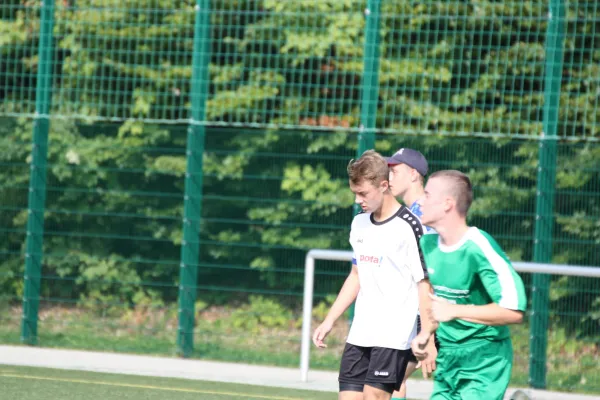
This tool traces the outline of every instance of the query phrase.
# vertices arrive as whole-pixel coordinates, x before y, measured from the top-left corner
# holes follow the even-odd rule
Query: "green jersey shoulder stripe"
[[[471,229],[470,239],[478,247],[493,269],[497,276],[501,291],[498,305],[505,308],[515,310],[521,309],[519,302],[520,298],[514,276],[513,275],[513,270],[508,261],[499,251],[498,245],[494,242],[493,244],[488,237],[478,229]]]

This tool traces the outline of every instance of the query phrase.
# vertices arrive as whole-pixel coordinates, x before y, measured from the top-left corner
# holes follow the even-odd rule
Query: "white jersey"
[[[409,349],[412,340],[416,334],[416,322],[419,301],[417,283],[426,277],[426,271],[418,243],[423,233],[423,227],[419,219],[402,205],[396,214],[384,221],[376,222],[371,213],[358,214],[352,222],[350,241],[354,251],[353,263],[358,267],[360,288],[356,301],[354,318],[347,341],[351,344],[364,347],[382,347],[403,350]]]

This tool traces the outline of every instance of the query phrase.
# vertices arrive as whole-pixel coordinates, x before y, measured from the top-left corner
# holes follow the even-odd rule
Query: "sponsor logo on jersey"
[[[434,274],[435,272],[436,271],[432,268],[427,268],[428,273],[430,274]]]
[[[366,263],[379,264],[381,263],[381,257],[365,255],[360,255],[359,257],[359,261],[362,262]]]
[[[389,372],[387,371],[377,371],[377,369],[374,373],[375,376],[389,376]]]

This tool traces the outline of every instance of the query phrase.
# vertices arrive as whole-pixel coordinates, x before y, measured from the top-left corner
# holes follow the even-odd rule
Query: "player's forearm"
[[[357,272],[352,272],[347,278],[329,312],[326,318],[331,323],[335,322],[348,308],[355,300],[358,294],[360,286]]]
[[[453,305],[454,311],[455,319],[461,319],[469,322],[487,325],[504,325],[521,323],[523,318],[523,313],[520,311],[510,310],[493,303],[481,306],[469,305]]]
[[[432,314],[431,301],[429,294],[433,292],[430,282],[427,280],[423,280],[418,283],[419,303],[419,308],[421,319],[421,329],[426,332],[433,333],[437,328],[439,324],[435,321]]]

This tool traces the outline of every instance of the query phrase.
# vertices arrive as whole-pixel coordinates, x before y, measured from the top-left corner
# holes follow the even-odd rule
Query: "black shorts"
[[[357,346],[347,343],[344,350],[341,362],[339,377],[340,391],[355,391],[362,392],[365,384],[391,393],[395,390],[398,390],[403,380],[409,358],[412,353],[411,350],[401,350],[378,347],[365,347]]]
[[[418,361],[411,349],[411,352],[409,358],[409,362],[418,363]],[[420,316],[417,316],[417,332],[418,334],[421,330],[421,321]],[[436,335],[435,340],[435,345],[438,351],[440,349],[440,345]]]

